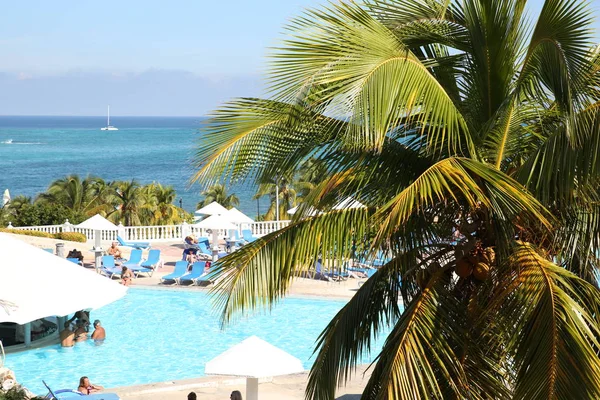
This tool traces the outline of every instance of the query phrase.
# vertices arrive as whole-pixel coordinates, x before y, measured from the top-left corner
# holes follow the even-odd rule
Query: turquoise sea
[[[0,193],[9,188],[11,196],[24,195],[33,197],[46,189],[52,181],[69,174],[96,175],[108,180],[136,180],[143,184],[155,182],[174,186],[185,210],[194,211],[203,188],[198,185],[190,185],[190,179],[194,172],[192,165],[195,149],[201,134],[202,117],[111,117],[111,124],[118,127],[119,131],[100,131],[106,124],[106,117],[0,116]],[[257,201],[252,199],[255,189],[251,186],[238,186],[230,189],[240,197],[240,210],[254,218],[257,213]],[[268,206],[268,199],[264,198],[260,203],[262,213]]]

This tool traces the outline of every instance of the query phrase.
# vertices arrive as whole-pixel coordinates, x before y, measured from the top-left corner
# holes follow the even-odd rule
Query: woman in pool
[[[82,393],[88,395],[98,391],[104,389],[103,387],[99,385],[95,385],[91,384],[87,376],[84,376],[80,378],[79,386],[77,390]]]
[[[125,286],[130,286],[133,276],[133,274],[131,270],[124,266],[123,266],[122,270],[121,279],[121,283]]]
[[[232,400],[242,400],[242,396],[240,391],[239,391],[236,390],[231,393],[230,398]]]

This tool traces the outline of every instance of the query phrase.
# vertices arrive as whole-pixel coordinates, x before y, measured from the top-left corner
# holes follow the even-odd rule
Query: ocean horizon
[[[193,212],[204,188],[197,184],[190,185],[190,181],[195,171],[192,165],[195,151],[202,133],[200,129],[207,117],[163,117],[111,116],[111,125],[118,127],[119,131],[101,131],[100,128],[106,126],[106,116],[0,116],[0,190],[9,189],[11,196],[25,195],[33,198],[48,188],[52,181],[71,174],[98,176],[108,181],[119,180],[129,181],[134,179],[141,184],[155,182],[173,186],[177,193],[177,206],[181,198],[184,209]],[[230,193],[235,193],[240,199],[240,210],[253,218],[257,216],[257,201],[252,199],[256,188],[252,185],[237,185],[230,188]],[[260,213],[265,212],[268,207],[268,201],[265,197],[260,203]]]

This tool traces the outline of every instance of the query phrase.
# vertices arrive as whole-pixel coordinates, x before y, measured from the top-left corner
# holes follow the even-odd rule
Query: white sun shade
[[[297,358],[255,336],[251,336],[240,343],[232,347],[215,358],[206,363],[205,370],[205,374],[216,375],[224,375],[260,378],[299,373],[303,372],[304,368],[301,361]]]
[[[115,301],[125,295],[127,288],[76,264],[28,244],[6,233],[0,233],[0,322],[11,322],[23,324],[45,317],[54,316],[65,316],[83,309],[96,309]]]
[[[213,202],[203,207],[196,211],[195,212],[196,214],[207,215],[223,214],[227,213],[228,210],[217,202]]]
[[[118,227],[99,214],[97,214],[92,217],[75,226],[79,228],[91,229],[96,230],[117,230]]]
[[[200,228],[208,229],[223,230],[235,230],[239,228],[232,223],[228,216],[224,215],[212,215],[207,218],[193,225]]]
[[[240,224],[249,224],[254,222],[254,220],[239,210],[237,208],[233,207],[225,214],[232,222]]]

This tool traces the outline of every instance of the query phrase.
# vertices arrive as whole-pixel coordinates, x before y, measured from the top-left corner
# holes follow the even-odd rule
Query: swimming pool
[[[96,345],[91,341],[76,344],[74,348],[62,348],[58,345],[7,355],[6,366],[15,371],[17,380],[35,393],[45,393],[42,378],[53,388],[77,388],[78,378],[87,374],[92,382],[108,387],[125,386],[191,378],[203,376],[205,363],[230,347],[250,336],[255,335],[299,358],[308,370],[314,361],[312,355],[315,341],[328,322],[345,303],[340,301],[300,298],[285,298],[269,313],[262,313],[235,322],[224,330],[220,329],[219,320],[206,292],[138,289],[133,288],[123,299],[91,313],[91,320],[100,319],[107,332],[107,339],[102,345]],[[368,362],[371,357],[365,356],[364,362]],[[382,347],[380,342],[374,352]]]

